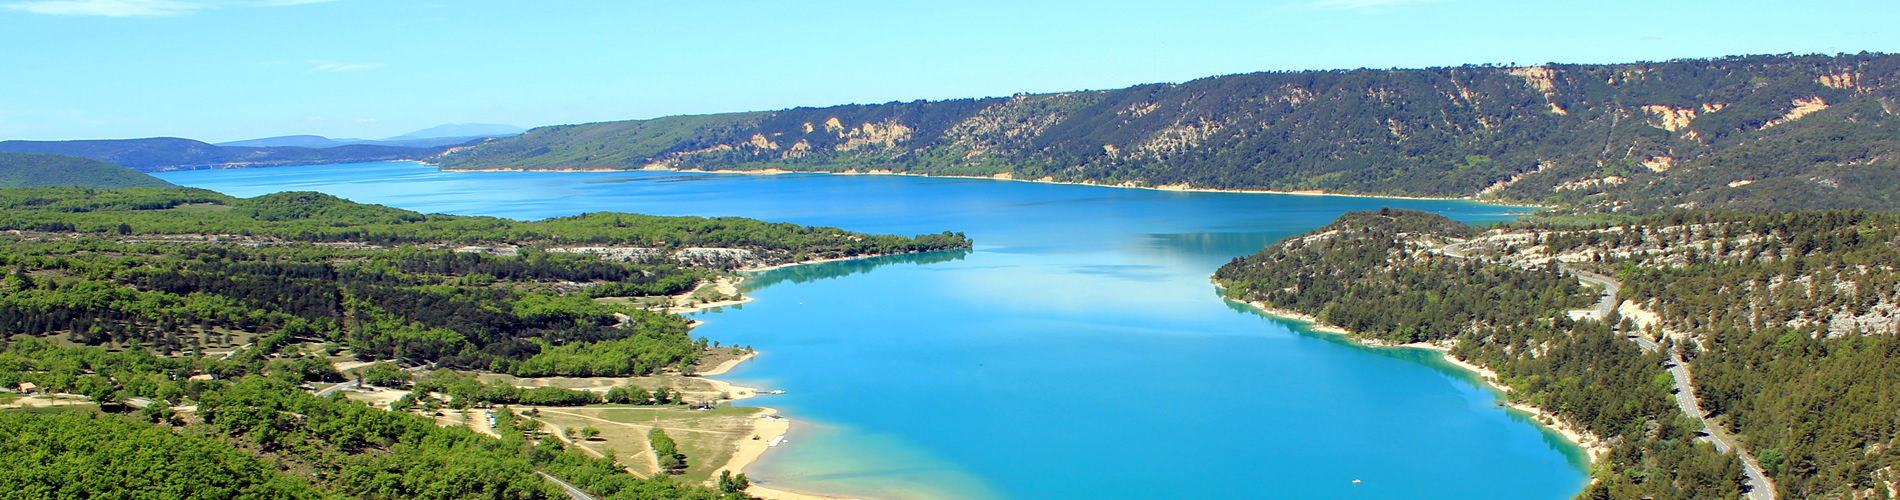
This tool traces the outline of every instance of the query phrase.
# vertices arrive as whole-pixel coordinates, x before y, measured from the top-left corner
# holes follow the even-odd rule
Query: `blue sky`
[[[1900,1],[1671,1],[1395,0],[955,2],[808,2],[708,0],[680,2],[307,0],[0,0],[0,139],[61,139],[175,136],[221,141],[294,134],[379,138],[445,123],[478,122],[531,126],[732,111],[1106,88],[1254,71],[1439,66],[1469,63],[1618,62],[1741,54],[1900,51]]]

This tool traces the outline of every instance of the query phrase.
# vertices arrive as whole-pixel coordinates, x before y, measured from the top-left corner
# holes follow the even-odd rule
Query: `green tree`
[[[676,442],[666,434],[664,430],[659,428],[654,428],[649,433],[649,439],[660,469],[668,474],[676,475],[685,473],[687,466],[687,457],[678,450]]]
[[[381,362],[370,365],[363,372],[363,381],[373,386],[386,387],[400,387],[408,385],[412,378],[412,374],[391,363]]]

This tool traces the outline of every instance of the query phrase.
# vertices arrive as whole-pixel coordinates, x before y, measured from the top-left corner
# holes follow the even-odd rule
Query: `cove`
[[[788,441],[746,471],[762,485],[799,492],[884,499],[989,498],[1180,498],[1563,499],[1577,493],[1588,479],[1582,452],[1522,417],[1494,406],[1497,395],[1426,350],[1367,348],[1221,300],[1207,277],[1220,265],[1279,239],[1323,225],[1345,211],[1394,207],[1432,211],[1473,223],[1508,219],[1507,208],[1457,201],[1161,191],[955,178],[806,174],[758,176],[668,172],[548,173],[524,172],[445,173],[411,162],[159,173],[170,182],[243,196],[304,189],[417,211],[532,219],[606,210],[670,215],[737,216],[880,233],[964,232],[978,243],[971,251],[884,257],[784,268],[751,275],[745,283],[753,303],[697,314],[699,335],[765,352],[721,379],[789,393],[742,402],[779,409],[795,423]]]

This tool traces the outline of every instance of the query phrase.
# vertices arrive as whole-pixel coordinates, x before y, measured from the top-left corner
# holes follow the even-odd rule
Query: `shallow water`
[[[971,179],[807,174],[755,176],[649,172],[600,173],[442,172],[410,162],[160,173],[174,183],[246,196],[289,190],[312,190],[411,210],[530,219],[597,211],[747,217],[880,233],[965,232],[977,242],[976,249],[799,266],[761,273],[745,283],[755,302],[697,315],[707,322],[696,334],[765,353],[721,378],[789,393],[742,402],[778,408],[795,422],[789,441],[746,470],[761,485],[806,492],[878,498],[1254,498],[1555,499],[1571,497],[1587,481],[1582,453],[1554,434],[1493,405],[1497,396],[1427,350],[1365,348],[1222,300],[1207,278],[1219,266],[1279,239],[1325,224],[1344,211],[1393,207],[1429,210],[1474,223],[1509,218],[1502,208],[1457,201],[1159,191]]]

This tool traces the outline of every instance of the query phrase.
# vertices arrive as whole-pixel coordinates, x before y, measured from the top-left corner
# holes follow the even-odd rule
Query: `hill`
[[[463,124],[446,124],[428,128],[389,138],[384,141],[396,141],[420,139],[453,138],[484,137],[501,137],[518,135],[528,130],[514,125],[498,124],[465,123]]]
[[[1891,448],[1900,433],[1891,416],[1900,411],[1900,334],[1900,276],[1890,263],[1900,259],[1900,215],[1856,210],[1808,211],[1774,214],[1686,210],[1653,216],[1581,224],[1579,218],[1540,219],[1481,231],[1428,214],[1397,210],[1349,213],[1332,226],[1285,240],[1224,266],[1215,274],[1229,298],[1307,316],[1373,342],[1427,342],[1449,350],[1450,357],[1494,371],[1510,400],[1548,410],[1555,422],[1585,431],[1606,451],[1598,457],[1595,479],[1581,498],[1732,498],[1744,469],[1774,480],[1749,483],[1775,489],[1779,498],[1873,498],[1900,486],[1900,453]],[[1578,289],[1576,276],[1614,286],[1615,296],[1588,314],[1578,314],[1597,294]],[[1748,452],[1733,457],[1706,444],[1719,440]]]
[[[1591,453],[1593,480],[1577,498],[1739,498],[1744,490],[1744,466],[1739,458],[1698,441],[1699,422],[1679,409],[1668,389],[1667,355],[1643,349],[1604,322],[1571,320],[1565,310],[1589,306],[1596,294],[1552,265],[1505,265],[1490,259],[1466,259],[1444,249],[1478,232],[1437,215],[1411,211],[1351,212],[1330,226],[1272,244],[1257,254],[1234,260],[1214,274],[1229,298],[1286,315],[1301,315],[1372,344],[1410,344],[1448,351],[1447,359],[1480,367],[1488,381],[1504,389],[1509,403],[1532,414],[1537,422],[1564,430]]]
[[[240,147],[297,147],[326,148],[357,144],[368,145],[421,148],[461,145],[485,139],[518,135],[526,130],[516,126],[487,124],[449,124],[413,132],[399,136],[378,140],[370,140],[350,138],[331,138],[314,135],[294,135],[216,143],[217,146]]]
[[[347,145],[325,148],[289,147],[240,147],[220,146],[189,139],[173,138],[146,138],[142,139],[55,141],[0,141],[0,152],[54,154],[94,159],[145,172],[215,168],[262,167],[420,159],[441,153],[447,147],[400,147],[373,145]]]
[[[1754,56],[1598,65],[1552,64],[1530,67],[1479,66],[1254,73],[1108,90],[748,112],[546,127],[446,154],[434,161],[449,169],[779,169],[809,171],[880,170],[938,175],[995,175],[1068,182],[1229,189],[1314,190],[1345,193],[1481,198],[1579,207],[1587,211],[1652,212],[1675,207],[1869,208],[1900,209],[1891,189],[1900,178],[1900,56],[1866,53],[1834,56]]]
[[[131,498],[155,488],[192,492],[191,498],[618,499],[746,500],[744,475],[709,486],[660,474],[638,477],[612,455],[574,446],[534,408],[517,417],[509,405],[576,406],[605,402],[598,392],[476,381],[474,375],[503,374],[520,377],[649,377],[670,385],[619,387],[605,395],[615,403],[688,414],[685,388],[673,386],[709,360],[742,354],[739,348],[692,338],[690,319],[648,307],[649,300],[722,297],[705,283],[738,265],[762,266],[795,261],[970,248],[968,238],[948,232],[907,237],[735,218],[666,217],[604,212],[534,221],[424,214],[309,192],[286,192],[246,198],[176,187],[105,190],[66,188],[0,189],[0,361],[0,385],[42,395],[7,394],[0,412],[0,460],[12,464],[0,481],[6,491],[78,491],[94,497]],[[396,391],[421,372],[415,392],[376,407],[347,399],[338,363],[367,364],[356,381]],[[75,471],[108,474],[115,481],[74,480]],[[723,462],[697,455],[708,472]]]
[[[354,140],[337,140],[315,135],[290,135],[219,143],[215,143],[216,146],[241,147],[329,147],[354,143]]]
[[[97,189],[112,189],[130,187],[172,187],[171,183],[133,170],[100,161],[76,157],[44,154],[0,153],[0,188],[21,187],[75,187]]]

